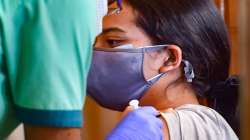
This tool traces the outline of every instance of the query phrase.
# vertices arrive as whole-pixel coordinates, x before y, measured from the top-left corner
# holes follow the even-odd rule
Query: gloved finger
[[[163,121],[159,118],[157,118],[157,124],[160,129],[162,129],[164,125]]]
[[[144,113],[149,114],[155,116],[159,115],[159,111],[157,111],[154,107],[150,106],[144,106],[146,107],[141,107],[136,110],[135,111],[139,113]]]
[[[159,140],[163,140],[164,138],[164,134],[162,129],[158,128],[156,128],[155,131],[156,135],[157,133],[156,139]]]
[[[151,123],[148,125],[143,125],[146,127],[151,127],[151,130],[155,132],[153,132],[155,135],[155,139],[159,140],[163,140],[164,135],[163,132],[163,124],[161,120],[160,122],[158,118],[157,117],[157,121],[153,123]]]
[[[121,120],[122,119],[126,116],[128,116],[126,115],[134,110],[135,109],[131,106],[127,106],[125,110],[123,112],[121,116]]]
[[[156,128],[162,129],[164,124],[162,120],[161,119],[156,117],[157,116],[151,116],[147,118],[148,120],[146,121],[150,121],[152,122],[150,123],[155,125],[155,129]]]
[[[161,128],[160,132],[161,132],[159,136],[159,138],[160,140],[164,140],[164,134]]]

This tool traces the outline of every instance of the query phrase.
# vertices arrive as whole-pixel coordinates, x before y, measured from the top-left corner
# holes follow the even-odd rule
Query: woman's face
[[[119,14],[114,14],[105,16],[103,20],[103,30],[101,34],[97,36],[96,41],[94,47],[101,48],[112,48],[123,45],[128,44],[133,44],[134,47],[140,47],[152,45],[150,38],[146,35],[144,31],[135,24],[136,22],[136,16],[134,10],[128,5],[124,3],[123,4],[123,8]],[[149,53],[145,55],[144,66],[144,74],[146,79],[150,79],[160,73],[154,68],[157,60],[154,59],[156,54],[156,53]],[[117,4],[115,3],[109,6],[109,12],[116,8],[117,8]]]
[[[119,14],[114,14],[105,16],[103,20],[103,30],[101,34],[96,38],[96,41],[94,47],[101,48],[112,48],[123,45],[127,44],[131,44],[135,47],[140,47],[152,45],[151,39],[147,36],[147,35],[141,28],[136,25],[136,13],[128,4],[124,3],[123,4],[123,8]],[[154,52],[145,54],[144,59],[144,63],[143,70],[145,79],[149,79],[159,74],[161,66],[164,65],[166,58],[167,60],[169,56],[167,52],[168,51],[163,51],[159,52]],[[158,82],[152,86],[145,94],[141,101],[142,105],[152,105],[153,99],[158,97],[153,94],[153,92],[156,92],[166,87],[162,87],[162,85]],[[114,4],[110,5],[109,8],[109,12],[116,8],[117,8],[117,6],[115,2]],[[163,45],[161,44],[156,44],[159,45]],[[163,82],[167,83],[166,81]],[[155,102],[157,101],[156,99]]]

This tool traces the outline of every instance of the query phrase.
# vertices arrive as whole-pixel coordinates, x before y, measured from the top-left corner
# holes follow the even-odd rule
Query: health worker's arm
[[[57,128],[41,127],[27,126],[26,124],[25,129],[26,134],[25,136],[26,140],[81,140],[81,129],[73,128]]]
[[[53,0],[49,1],[43,0],[29,0],[20,2],[23,4],[18,5],[16,12],[20,12],[16,17],[15,28],[20,28],[15,32],[20,32],[18,37],[15,37],[17,47],[15,51],[10,47],[7,54],[9,56],[8,65],[13,101],[15,105],[16,115],[19,120],[24,123],[25,129],[25,135],[28,140],[63,140],[72,139],[76,140],[80,139],[80,130],[83,123],[82,118],[82,110],[85,99],[86,83],[87,74],[89,69],[92,51],[92,46],[96,33],[96,9],[96,4],[94,0]]]

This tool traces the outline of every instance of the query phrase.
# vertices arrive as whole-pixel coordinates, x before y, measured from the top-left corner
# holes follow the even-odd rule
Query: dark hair
[[[239,129],[239,125],[234,123],[235,117],[228,117],[230,112],[235,115],[238,96],[238,90],[227,90],[232,87],[230,83],[226,82],[229,76],[230,56],[230,43],[228,33],[223,19],[215,5],[211,0],[127,0],[126,2],[134,9],[137,17],[136,23],[152,40],[153,44],[174,44],[179,46],[183,52],[183,58],[191,63],[194,69],[195,77],[191,83],[198,96],[208,98],[210,106],[215,109],[224,116],[224,117],[237,133]],[[225,105],[225,102],[220,102],[218,97],[228,97],[227,100],[231,102],[231,103]],[[229,108],[221,108],[221,106],[225,106]],[[219,86],[221,91],[216,90]],[[239,81],[231,80],[236,83]],[[235,111],[233,113],[229,111]]]

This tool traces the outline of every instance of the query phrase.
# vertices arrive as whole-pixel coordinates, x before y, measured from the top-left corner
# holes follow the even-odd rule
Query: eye
[[[109,39],[106,41],[108,45],[112,47],[116,47],[122,45],[123,41],[124,40],[111,39]]]

